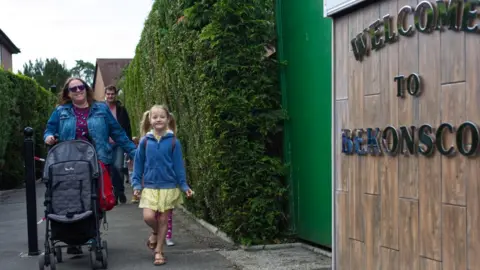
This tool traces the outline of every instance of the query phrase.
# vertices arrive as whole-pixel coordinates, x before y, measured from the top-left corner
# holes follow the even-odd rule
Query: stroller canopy
[[[96,152],[94,146],[90,143],[86,141],[80,140],[73,140],[69,141],[62,142],[52,147],[49,152],[45,161],[45,164],[43,176],[44,180],[49,179],[49,167],[54,164],[62,162],[71,161],[85,161],[90,162],[93,174],[100,175],[98,161]]]

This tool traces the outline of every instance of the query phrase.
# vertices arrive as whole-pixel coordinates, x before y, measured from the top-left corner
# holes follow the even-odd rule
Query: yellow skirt
[[[179,188],[171,189],[154,189],[146,188],[142,190],[139,206],[139,208],[145,208],[150,209],[154,211],[161,212],[165,212],[168,210],[173,209],[179,205],[183,204],[183,198],[182,193]]]

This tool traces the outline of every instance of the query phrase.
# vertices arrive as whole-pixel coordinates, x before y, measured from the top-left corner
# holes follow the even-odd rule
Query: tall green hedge
[[[41,87],[33,80],[22,75],[17,75],[5,70],[0,69],[0,155],[0,189],[8,189],[20,186],[24,179],[23,176],[24,169],[23,164],[23,129],[27,126],[33,127],[35,131],[36,151],[37,155],[44,155],[43,140],[43,130],[50,114],[55,104],[55,96],[50,92]]]
[[[286,187],[284,180],[285,167],[282,161],[282,122],[284,115],[281,105],[281,95],[277,80],[278,65],[274,59],[266,56],[266,46],[275,44],[275,33],[273,0],[261,1],[249,0],[156,0],[146,22],[133,60],[126,72],[122,85],[125,94],[124,98],[136,131],[142,113],[154,103],[164,103],[168,105],[177,119],[179,127],[178,137],[182,142],[187,164],[188,181],[196,193],[193,200],[187,200],[187,207],[197,215],[218,226],[236,241],[246,245],[278,241],[287,226],[284,211]]]

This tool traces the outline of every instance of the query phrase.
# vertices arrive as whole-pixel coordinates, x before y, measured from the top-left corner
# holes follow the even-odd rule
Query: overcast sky
[[[65,61],[68,68],[72,68],[76,60],[81,59],[95,63],[95,58],[130,58],[134,56],[136,46],[139,41],[144,22],[150,11],[154,0],[0,0],[0,27],[20,50],[20,54],[13,55],[13,71],[22,70],[24,63],[37,58],[51,58],[55,57],[61,62]]]

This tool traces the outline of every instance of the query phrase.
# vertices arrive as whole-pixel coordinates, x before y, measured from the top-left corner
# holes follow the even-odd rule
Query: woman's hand
[[[54,138],[56,137],[49,135],[51,136],[47,136],[45,140],[45,143],[48,145],[52,145],[56,144],[57,140],[57,139]]]
[[[133,195],[139,197],[140,197],[141,193],[141,191],[139,190],[134,190]]]
[[[185,192],[187,197],[188,198],[189,198],[193,196],[194,192],[190,189],[189,189]]]

